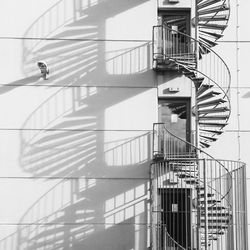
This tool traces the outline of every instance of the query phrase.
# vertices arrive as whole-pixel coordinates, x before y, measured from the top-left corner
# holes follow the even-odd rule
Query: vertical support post
[[[242,168],[243,168],[243,191],[244,195],[243,193],[244,201],[243,200],[244,204],[244,214],[245,218],[244,223],[245,224],[244,227],[244,233],[245,231],[244,239],[245,243],[244,241],[244,249],[247,250],[248,248],[248,223],[247,223],[248,221],[247,210],[248,212],[247,207],[247,192],[246,175],[246,165],[244,164]]]
[[[205,250],[209,249],[208,248],[208,223],[207,206],[207,182],[206,165],[206,159],[203,159],[203,170],[204,186],[204,212],[205,222],[204,220],[205,226],[204,224],[205,232]]]
[[[196,69],[198,69],[199,52],[198,35],[198,10],[197,8],[198,4],[198,0],[195,0],[195,55],[196,65]],[[195,132],[196,130],[195,138],[196,138],[195,142],[195,146],[199,148],[199,123],[198,108],[197,93],[199,86],[196,85],[195,88]],[[198,158],[198,155],[197,156]]]
[[[197,222],[196,237],[196,241],[197,249],[199,250],[200,248],[200,231],[201,217],[200,198],[200,188],[198,185],[197,192]],[[196,69],[198,69],[199,52],[198,35],[198,10],[197,8],[198,4],[198,0],[195,0],[195,7],[194,5],[195,11],[195,55]],[[199,123],[198,104],[197,97],[198,87],[200,86],[195,85],[195,145],[198,149],[199,147]],[[200,168],[199,170],[200,165],[200,161],[199,160],[200,156],[199,154],[199,150],[196,150],[197,166],[198,178],[201,178],[200,173]]]
[[[197,218],[196,235],[196,249],[199,250],[200,250],[200,244],[201,246],[200,237],[201,220],[201,210],[200,203],[201,205],[200,200],[200,182],[197,187]],[[199,159],[197,159],[197,170],[196,170],[198,173],[198,178],[199,180],[201,179],[200,172],[200,168],[199,170],[200,164]]]
[[[153,250],[153,231],[154,227],[153,220],[153,190],[154,192],[153,185],[153,164],[150,164],[149,175],[150,173],[150,195],[149,193],[150,197],[150,249]]]

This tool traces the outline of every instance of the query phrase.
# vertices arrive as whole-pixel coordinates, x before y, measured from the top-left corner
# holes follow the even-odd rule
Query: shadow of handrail
[[[124,172],[132,174],[136,165],[141,165],[148,164],[151,158],[150,153],[151,137],[151,133],[149,132],[133,139],[128,138],[127,142],[123,142],[115,141],[114,143],[119,145],[108,148],[104,153],[104,159],[108,159],[118,151],[123,151],[123,155],[126,155],[130,162],[118,163],[116,166],[114,162],[105,166],[106,171],[100,173],[99,177],[80,174],[77,178],[70,173],[66,176],[61,178],[53,177],[43,177],[44,179],[56,181],[59,178],[59,182],[52,187],[31,206],[20,219],[17,232],[0,241],[0,250],[6,250],[6,244],[16,244],[17,248],[8,248],[8,250],[27,249],[33,249],[41,244],[53,246],[55,250],[58,245],[68,247],[67,239],[65,235],[68,227],[72,228],[70,242],[75,244],[79,241],[84,241],[91,235],[99,232],[99,230],[109,230],[118,225],[123,226],[128,226],[133,225],[131,219],[135,216],[135,207],[140,206],[146,207],[148,190],[147,189],[148,177],[136,177],[130,178],[117,176],[116,173],[121,173],[121,168],[124,168]],[[133,198],[122,204],[119,202],[113,207],[109,205],[109,201],[130,191],[135,194]],[[148,148],[143,158],[134,158],[135,152],[139,152],[140,148]],[[114,219],[121,213],[125,211],[134,211],[134,212],[118,219]],[[90,172],[86,169],[93,169],[95,162],[86,166],[85,173]],[[117,186],[112,192],[105,191],[113,189],[114,185]],[[118,187],[118,181],[123,184]],[[78,238],[78,233],[83,236]],[[54,243],[49,239],[54,238]]]

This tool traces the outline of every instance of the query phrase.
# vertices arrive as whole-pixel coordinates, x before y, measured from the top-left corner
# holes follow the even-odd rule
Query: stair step
[[[200,33],[202,33],[201,36],[203,34],[207,36],[209,36],[215,38],[215,40],[217,40],[223,37],[223,35],[215,32],[211,32],[203,30],[200,30]]]
[[[191,179],[189,180],[185,180],[186,183],[192,185],[200,183],[199,182],[199,181],[195,179]]]
[[[219,203],[222,201],[213,199],[208,199],[207,202],[209,204],[214,204]],[[205,202],[205,200],[200,200],[200,202],[201,204]]]
[[[206,38],[202,37],[200,37],[200,39],[203,43],[209,47],[213,47],[217,45],[217,43]]]
[[[218,237],[217,237],[213,235],[209,235],[208,238],[208,240],[218,240]],[[202,239],[200,240],[205,240],[205,236],[204,236],[200,238]],[[206,243],[204,242],[203,242],[204,245]],[[202,243],[201,243],[201,244],[202,244]]]
[[[217,231],[210,231],[209,234],[212,235],[223,235],[226,233],[223,231],[219,231],[215,230]]]
[[[204,139],[205,139],[205,141],[209,140],[210,141],[216,141],[217,139],[218,138],[206,136],[202,135],[199,136]]]
[[[207,193],[207,197],[213,197],[215,195],[212,193]],[[206,196],[205,195],[204,193],[200,193],[199,195],[201,198]]]
[[[183,179],[184,178],[195,178],[196,176],[189,174],[182,173],[177,175],[178,177]]]
[[[227,229],[228,227],[228,225],[224,225],[216,224],[214,225],[209,225],[207,226],[209,230],[210,229]],[[201,224],[201,228],[204,228],[205,226],[202,222]]]
[[[182,70],[182,72],[185,76],[190,77],[194,77],[195,75],[195,73],[191,71],[188,71]]]
[[[201,54],[201,55],[210,53],[210,50],[204,45],[202,41],[200,41],[199,44],[199,51]]]
[[[222,5],[209,8],[207,8],[203,10],[201,9],[202,10],[198,10],[198,16],[210,14],[217,14],[217,13],[225,11],[230,9],[226,4],[222,4]]]
[[[212,219],[208,218],[208,223],[224,223],[228,224],[229,222],[229,220],[227,219],[217,218],[219,219]],[[201,218],[201,221],[202,223],[205,222],[205,219]]]
[[[201,147],[203,148],[207,148],[211,145],[202,141],[200,141]]]
[[[205,0],[207,1],[203,1],[198,4],[197,7],[198,10],[214,4],[222,1],[220,0]]]
[[[172,170],[175,172],[180,173],[195,173],[198,171],[194,169],[178,169],[176,168]]]
[[[231,215],[228,213],[224,213],[226,212],[220,213],[222,212],[217,212],[215,213],[208,213],[207,215],[210,217],[228,217]]]
[[[208,133],[213,133],[219,135],[220,135],[224,132],[221,130],[213,130],[200,128],[200,131]]]
[[[209,99],[213,97],[215,97],[215,96],[220,94],[220,92],[212,90],[212,91],[209,92],[205,94],[198,96],[197,101],[199,102]]]
[[[198,90],[197,92],[197,96],[199,96],[203,93],[209,89],[213,87],[213,85],[204,84],[202,85],[201,86]]]
[[[204,79],[204,77],[195,77],[191,79],[195,85],[197,87],[195,88],[200,88],[201,85]]]
[[[200,28],[213,29],[219,30],[223,30],[226,29],[227,25],[217,24],[205,23],[203,24],[199,24]]]
[[[230,110],[226,107],[216,107],[218,108],[206,109],[202,109],[198,111],[199,114],[203,114],[216,113],[221,113],[229,111]]]
[[[223,206],[209,206],[207,209],[211,211],[217,211],[226,210],[227,208]]]
[[[198,103],[198,108],[207,107],[220,104],[223,103],[224,103],[227,101],[221,98],[216,98],[218,99],[214,99],[210,101],[206,102]]]
[[[222,21],[227,21],[229,18],[229,16],[225,14],[223,15],[219,15],[213,16],[215,15],[203,16],[199,17],[198,20],[200,22],[210,22],[217,21],[215,22]]]
[[[221,127],[221,128],[227,125],[229,123],[220,123],[212,122],[214,123],[210,122],[209,123],[207,122],[199,122],[199,126],[200,125],[208,127]]]
[[[228,118],[228,116],[226,115],[219,115],[215,116],[200,116],[199,119],[201,121],[208,121],[212,120],[210,121],[214,120],[212,121],[218,120],[216,121],[221,120],[227,120]]]

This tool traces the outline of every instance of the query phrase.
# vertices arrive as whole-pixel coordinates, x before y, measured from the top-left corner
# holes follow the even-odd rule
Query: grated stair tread
[[[226,11],[227,10],[229,10],[229,8],[226,4],[222,4],[222,5],[212,7],[198,10],[198,16],[200,16],[210,14],[215,14]]]

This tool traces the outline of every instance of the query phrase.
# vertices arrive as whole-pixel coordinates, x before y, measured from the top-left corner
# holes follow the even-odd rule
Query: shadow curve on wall
[[[21,219],[16,234],[0,242],[0,248],[10,242],[14,247],[8,249],[39,249],[43,246],[47,249],[114,249],[146,249],[148,222],[147,214],[148,198],[148,168],[151,158],[151,131],[105,129],[108,108],[141,94],[154,85],[154,76],[151,69],[151,46],[149,42],[104,42],[99,39],[105,37],[106,20],[143,3],[148,0],[122,1],[123,0],[75,1],[61,0],[34,22],[24,36],[28,37],[56,38],[49,40],[24,40],[23,50],[24,71],[28,79],[37,71],[36,62],[40,60],[46,61],[50,67],[51,73],[49,80],[44,81],[44,86],[54,86],[56,91],[32,112],[23,125],[20,135],[21,144],[20,157],[20,165],[24,171],[47,181],[58,179],[58,183],[27,210]]]

